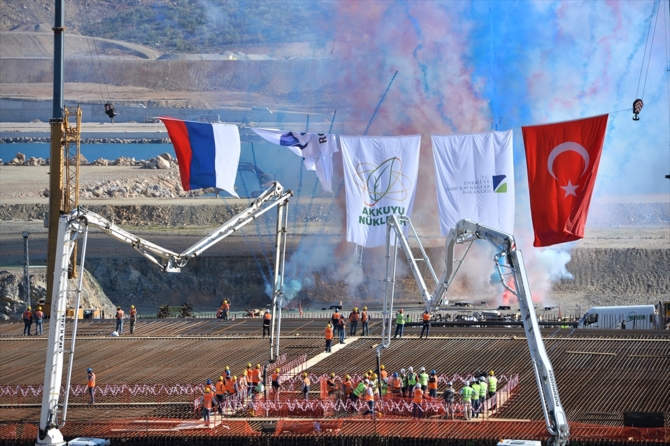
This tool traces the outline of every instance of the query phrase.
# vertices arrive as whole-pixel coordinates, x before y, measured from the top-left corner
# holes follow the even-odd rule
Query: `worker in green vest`
[[[480,376],[479,379],[479,394],[480,408],[480,412],[485,413],[485,409],[484,404],[486,399],[487,391],[487,387],[486,379],[484,376]]]
[[[466,381],[464,387],[460,391],[461,396],[463,405],[464,417],[465,420],[471,420],[471,416],[472,408],[471,401],[473,394],[473,390],[470,386],[470,382]]]
[[[351,400],[354,401],[358,400],[364,393],[367,387],[367,382],[366,384],[367,379],[365,380],[361,380],[358,384],[357,386],[352,393]]]
[[[429,376],[426,372],[426,371],[425,367],[421,367],[420,372],[418,376],[418,380],[422,387],[422,389],[426,389],[428,388],[428,384]]]
[[[399,335],[401,339],[404,331],[405,319],[402,308],[400,308],[397,313],[396,316],[396,328],[394,336],[395,340],[398,336]]]
[[[408,369],[407,378],[408,387],[407,393],[408,397],[411,397],[413,394],[414,388],[417,384],[418,380],[417,374],[413,371],[413,367],[410,366]]]
[[[496,378],[493,370],[492,369],[489,373],[488,382],[488,396],[489,398],[493,397],[496,393],[497,389],[497,378]]]
[[[473,417],[478,417],[479,410],[480,406],[479,393],[480,389],[480,385],[477,380],[473,380],[472,385],[471,383],[471,388],[473,392],[471,398],[472,409]]]

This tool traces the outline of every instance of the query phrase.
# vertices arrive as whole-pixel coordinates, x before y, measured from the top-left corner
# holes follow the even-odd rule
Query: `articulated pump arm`
[[[53,291],[42,405],[37,444],[64,445],[64,441],[59,429],[63,426],[66,408],[63,407],[63,420],[59,422],[59,401],[63,370],[64,353],[74,354],[74,341],[69,352],[65,350],[66,311],[68,296],[68,271],[70,267],[70,261],[76,240],[81,233],[86,234],[89,225],[97,227],[112,237],[129,245],[166,272],[178,272],[191,259],[273,208],[277,207],[277,229],[276,233],[273,302],[273,317],[272,334],[280,323],[287,226],[288,203],[293,191],[284,189],[277,181],[264,192],[243,211],[218,228],[213,233],[180,254],[163,248],[128,232],[97,214],[78,208],[68,214],[60,216],[59,223]],[[272,362],[279,353],[279,329],[277,329],[276,354],[274,349],[275,341],[271,336],[270,345],[270,358]],[[72,336],[74,340],[76,328],[76,324]],[[85,253],[85,248],[82,252],[82,260]]]
[[[401,227],[399,223],[410,220],[405,216],[400,220],[393,217],[387,221],[387,261],[386,286],[383,313],[385,319],[382,332],[382,342],[377,351],[389,347],[397,255],[396,248],[391,267],[390,253],[391,231],[395,232],[396,240],[405,252],[427,308],[429,310],[436,308],[443,294],[446,293],[470,248],[473,241],[480,239],[490,242],[497,250],[494,260],[503,286],[517,296],[522,314],[523,321],[548,432],[553,436],[549,445],[562,446],[568,444],[569,428],[566,415],[561,404],[553,368],[546,352],[533,306],[529,284],[521,251],[517,250],[515,241],[512,235],[481,225],[469,220],[462,220],[450,231],[445,244],[446,267],[434,293],[429,296],[410,249]],[[456,260],[454,255],[455,245],[468,242],[468,247],[460,259]],[[506,280],[511,275],[515,286],[510,287]],[[418,242],[424,257],[426,253]],[[435,278],[432,267],[428,267]],[[386,304],[390,297],[390,304]]]

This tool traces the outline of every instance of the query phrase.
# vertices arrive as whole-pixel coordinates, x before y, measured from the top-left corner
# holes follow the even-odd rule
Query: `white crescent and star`
[[[557,157],[561,154],[567,151],[573,151],[580,155],[584,160],[584,169],[580,177],[584,175],[588,170],[590,158],[588,151],[580,144],[573,142],[566,142],[558,145],[550,152],[547,163],[547,167],[550,174],[557,180],[558,180],[553,171],[553,165]],[[573,185],[569,179],[567,186],[560,186],[565,192],[564,199],[570,195],[577,196],[576,192],[575,192],[579,185]]]

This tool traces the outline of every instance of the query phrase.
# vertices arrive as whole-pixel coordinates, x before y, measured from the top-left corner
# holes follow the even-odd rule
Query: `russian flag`
[[[166,127],[169,136],[173,144],[178,161],[183,190],[214,187],[225,191],[238,198],[234,188],[240,156],[241,147],[238,127],[234,125],[218,124],[179,120],[167,117],[160,117]]]

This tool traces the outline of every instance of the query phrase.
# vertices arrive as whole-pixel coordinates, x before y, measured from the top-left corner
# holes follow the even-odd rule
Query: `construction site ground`
[[[381,328],[378,321],[372,323],[369,336],[346,337],[344,345],[334,339],[333,353],[325,353],[323,331],[328,320],[296,317],[282,319],[280,344],[281,364],[292,364],[284,376],[284,388],[279,399],[286,404],[281,411],[226,413],[205,430],[193,405],[208,379],[216,380],[228,365],[233,374],[240,375],[248,363],[266,365],[270,354],[270,339],[262,337],[261,319],[241,318],[231,321],[207,319],[140,319],[134,335],[129,335],[127,322],[123,336],[112,338],[113,320],[85,320],[79,322],[67,419],[63,432],[68,439],[77,436],[96,436],[134,444],[170,444],[176,438],[191,438],[189,444],[212,444],[222,437],[228,437],[230,444],[243,444],[241,438],[273,437],[271,444],[286,444],[290,438],[303,445],[315,438],[336,436],[353,445],[371,436],[414,438],[421,445],[440,439],[440,444],[459,444],[456,439],[477,441],[471,444],[490,444],[497,439],[507,437],[546,440],[548,436],[524,331],[517,328],[460,328],[432,327],[429,340],[419,339],[420,327],[406,327],[404,336],[382,352],[382,362],[390,373],[407,367],[435,369],[442,378],[437,394],[441,396],[446,379],[453,380],[457,392],[476,370],[495,370],[501,388],[518,377],[518,382],[500,402],[500,407],[487,411],[475,422],[465,421],[458,412],[455,420],[445,420],[438,414],[418,420],[405,413],[379,413],[374,420],[359,413],[328,410],[327,398],[319,390],[319,378],[333,372],[339,380],[349,373],[355,380],[371,369],[377,370],[375,349],[380,341]],[[552,328],[542,330],[545,344],[554,368],[562,402],[571,424],[571,440],[586,444],[670,443],[670,331],[605,331]],[[45,323],[43,336],[23,336],[23,322],[0,322],[0,444],[27,444],[35,439],[40,411],[49,322]],[[642,429],[623,427],[623,412],[663,412],[666,428]],[[73,388],[85,389],[87,368],[92,366],[97,376],[96,405],[88,405],[88,395]],[[299,375],[304,369],[313,380],[308,403],[301,400]],[[69,350],[72,323],[68,323],[66,345]]]

